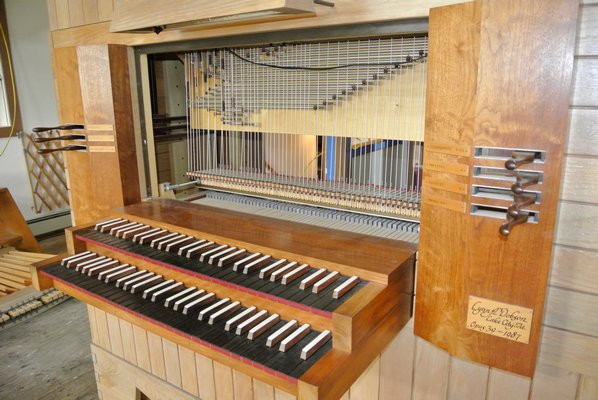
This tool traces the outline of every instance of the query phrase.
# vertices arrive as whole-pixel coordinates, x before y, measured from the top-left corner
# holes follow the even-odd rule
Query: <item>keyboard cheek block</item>
[[[397,252],[396,241],[378,243],[372,248],[378,255],[370,255],[361,266],[350,256],[343,265],[331,250],[329,261],[319,246],[330,248],[341,242],[369,243],[362,235],[325,230],[317,232],[322,239],[330,238],[331,243],[313,241],[313,253],[301,255],[292,244],[288,249],[251,243],[251,231],[243,242],[235,235],[229,240],[218,230],[230,223],[225,217],[215,231],[195,225],[197,209],[187,210],[183,220],[190,221],[187,226],[177,227],[148,219],[146,214],[152,210],[162,214],[169,209],[168,202],[154,201],[130,207],[130,213],[116,215],[93,226],[71,228],[70,239],[77,254],[58,256],[35,265],[34,284],[41,289],[53,286],[93,306],[303,399],[336,399],[341,397],[396,335],[411,317],[413,286],[414,248],[411,244]],[[297,241],[301,241],[291,223],[290,227],[272,225],[272,245],[282,233]],[[391,257],[393,265],[384,276],[371,260],[381,258],[380,251]],[[265,218],[252,224],[260,231],[260,224],[273,224]],[[218,212],[211,212],[208,219],[219,218]]]

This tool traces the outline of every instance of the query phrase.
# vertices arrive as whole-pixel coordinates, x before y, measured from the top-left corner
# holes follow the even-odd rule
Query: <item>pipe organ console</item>
[[[93,218],[80,212],[82,224],[68,231],[70,253],[37,265],[41,287],[53,286],[119,318],[302,399],[339,399],[410,319],[413,307],[415,250],[420,241],[414,333],[456,356],[531,377],[537,356],[556,211],[571,75],[578,2],[515,0],[480,0],[431,10],[428,33],[397,33],[381,36],[347,34],[351,39],[291,40],[241,46],[208,44],[176,54],[184,63],[187,177],[206,192],[192,203],[157,199],[135,204],[139,194],[124,184],[130,170],[138,184],[132,142],[132,121],[115,99],[129,88],[126,47],[112,44],[55,49],[59,98],[76,98],[62,114],[64,123],[73,116],[84,117],[90,159],[80,173],[84,177],[106,168],[111,173],[98,181],[104,189],[113,177],[120,177],[117,194],[87,188],[88,201],[96,205]],[[358,2],[341,1],[322,20],[355,6]],[[154,41],[176,41],[193,33],[170,34],[167,30]],[[67,71],[75,66],[82,85],[73,89]],[[484,317],[482,310],[505,314],[495,318]],[[313,27],[306,18],[292,24]],[[107,213],[107,205],[125,205]],[[133,34],[132,44],[146,43]],[[85,192],[84,178],[75,181]]]

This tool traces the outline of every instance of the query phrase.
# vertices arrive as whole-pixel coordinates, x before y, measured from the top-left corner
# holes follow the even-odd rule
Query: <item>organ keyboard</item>
[[[151,200],[113,212],[111,217],[91,225],[72,228],[67,234],[72,255],[58,257],[38,265],[40,280],[45,286],[54,286],[94,306],[105,310],[155,333],[271,384],[302,399],[330,399],[340,397],[405,324],[411,315],[415,245],[407,243],[234,212],[201,205],[165,200]]]

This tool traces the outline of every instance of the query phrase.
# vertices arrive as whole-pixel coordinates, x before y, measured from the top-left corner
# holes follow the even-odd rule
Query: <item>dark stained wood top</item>
[[[226,210],[174,200],[156,199],[124,207],[114,211],[136,217],[152,220],[192,230],[199,231],[269,248],[302,255],[362,270],[383,277],[375,280],[381,283],[392,281],[400,265],[414,255],[416,248],[414,244],[371,236],[330,229]]]

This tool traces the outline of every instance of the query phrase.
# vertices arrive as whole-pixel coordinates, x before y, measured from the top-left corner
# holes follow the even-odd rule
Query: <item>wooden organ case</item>
[[[105,188],[110,179],[123,183],[106,203],[104,192],[80,178],[71,183],[72,196],[98,194],[91,219],[83,204],[74,209],[85,223],[69,230],[69,254],[38,265],[40,285],[54,285],[91,305],[101,316],[95,335],[114,336],[105,312],[124,333],[114,353],[120,358],[146,358],[152,375],[183,387],[188,380],[182,359],[189,360],[189,350],[212,362],[217,395],[196,389],[187,393],[206,398],[243,398],[218,385],[217,365],[253,380],[254,399],[263,384],[276,388],[276,398],[333,399],[342,397],[412,316],[416,239],[421,229],[415,315],[415,334],[456,356],[531,377],[537,357],[566,126],[577,4],[555,0],[550,2],[485,0],[433,9],[429,21],[430,42],[424,35],[308,42],[204,50],[185,54],[187,84],[189,176],[211,192],[198,205],[157,199],[133,205],[140,193],[127,191],[129,182],[138,180],[132,157],[132,120],[116,102],[129,88],[125,46],[114,44],[55,49],[57,75],[62,123],[83,116],[88,141],[114,131],[115,144],[107,159],[95,141],[96,151],[70,157],[89,157],[80,173],[95,177],[100,160],[112,166],[111,175],[97,180]],[[321,225],[335,227],[334,219],[361,220],[370,227],[353,233],[238,212],[243,208],[257,214],[257,204],[270,210],[296,208],[295,222],[308,222],[307,215],[329,213],[302,210],[291,201],[335,209]],[[94,53],[105,63],[100,70],[113,91],[93,98],[81,77],[81,87],[60,84],[74,64],[83,76]],[[161,355],[126,354],[125,336],[133,343],[140,328],[147,346],[164,346]],[[167,368],[173,344],[181,363],[172,377]],[[350,397],[369,399],[370,393],[357,391]],[[238,392],[252,389],[239,377]],[[103,99],[107,108],[94,112]],[[127,206],[107,212],[107,206]],[[106,41],[121,43],[112,35]]]

